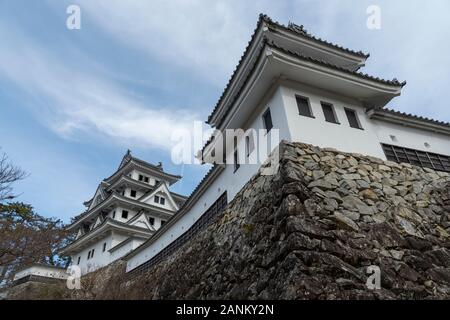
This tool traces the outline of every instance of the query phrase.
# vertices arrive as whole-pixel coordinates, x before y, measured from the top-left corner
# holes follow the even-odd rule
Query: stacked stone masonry
[[[132,280],[121,280],[116,272],[96,294],[90,293],[89,298],[162,299],[450,299],[450,174],[403,164],[399,164],[357,154],[350,154],[299,143],[282,142],[280,146],[280,165],[276,174],[267,176],[258,174],[252,178],[227,207],[219,219],[166,259]],[[379,266],[381,273],[381,289],[373,290],[366,287],[368,266]]]
[[[403,164],[399,164],[357,154],[349,154],[298,143],[283,142],[280,146],[280,164],[278,173],[272,176],[256,175],[229,205],[221,218],[168,259],[127,285],[127,297],[159,299],[185,298],[202,299],[247,299],[450,299],[450,174]],[[381,290],[370,290],[367,286],[367,266],[379,266],[381,273]]]

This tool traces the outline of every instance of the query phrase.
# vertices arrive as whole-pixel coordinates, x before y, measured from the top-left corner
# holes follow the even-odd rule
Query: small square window
[[[161,226],[162,226],[167,222],[165,220],[161,220]]]
[[[346,108],[345,111],[350,127],[358,129],[362,129],[358,118],[355,110],[349,109]]]
[[[332,123],[339,124],[332,104],[321,102],[321,104],[324,115],[326,121]]]
[[[263,118],[264,126],[268,133],[273,128],[273,124],[270,109],[267,109],[263,115]]]
[[[116,213],[116,211],[113,211],[112,218],[115,219]]]
[[[165,198],[164,197],[160,197],[160,204],[163,205],[165,204]]]
[[[144,182],[149,183],[149,177],[144,177]]]
[[[311,109],[309,99],[301,96],[296,96],[296,100],[298,109],[300,115],[313,118],[312,110]]]
[[[139,179],[137,180],[142,181],[144,180],[144,176],[143,175],[139,175]]]
[[[130,213],[126,210],[122,210],[122,217],[123,219],[127,219],[128,217],[128,213]]]
[[[136,191],[135,190],[131,190],[130,192],[130,196],[134,198],[136,197]]]
[[[150,226],[151,224],[153,226],[155,223],[155,218],[151,217],[149,219]]]
[[[154,198],[154,202],[157,203],[159,203],[159,199],[160,200],[159,196],[155,196]]]

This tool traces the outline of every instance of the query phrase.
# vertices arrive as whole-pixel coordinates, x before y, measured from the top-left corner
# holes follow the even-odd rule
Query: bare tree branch
[[[12,184],[27,177],[27,173],[20,168],[11,163],[5,152],[0,155],[0,201],[11,200],[16,197],[12,192]]]

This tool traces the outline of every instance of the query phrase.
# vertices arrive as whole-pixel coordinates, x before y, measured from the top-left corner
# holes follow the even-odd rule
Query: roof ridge
[[[366,58],[370,57],[371,54],[362,52],[361,50],[357,51],[347,48],[325,40],[315,36],[307,32],[303,25],[299,26],[293,22],[289,22],[288,26],[273,20],[272,18],[265,14],[261,13],[259,18],[268,23],[291,31],[315,41],[344,51],[353,54]]]

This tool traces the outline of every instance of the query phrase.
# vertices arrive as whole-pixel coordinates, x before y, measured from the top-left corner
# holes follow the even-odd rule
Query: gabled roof
[[[171,204],[176,212],[179,208],[178,204],[175,202],[166,184],[162,182],[160,182],[153,190],[143,195],[142,197],[137,200],[145,203],[156,194],[160,192],[164,193],[167,197],[167,199]]]
[[[119,169],[110,176],[102,181],[109,183],[113,183],[117,177],[118,177],[122,174],[129,168],[133,165],[141,169],[147,170],[158,176],[162,177],[172,182],[172,183],[178,181],[181,177],[181,176],[168,173],[163,171],[162,167],[154,165],[134,157],[130,157],[128,161],[124,162],[124,164],[119,167]]]
[[[151,226],[147,218],[147,216],[143,210],[142,210],[136,214],[133,218],[126,222],[127,224],[135,226],[137,221],[144,221],[149,230],[153,231],[157,231],[156,230],[153,226]]]

